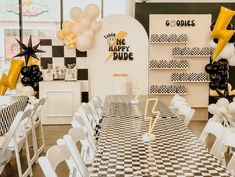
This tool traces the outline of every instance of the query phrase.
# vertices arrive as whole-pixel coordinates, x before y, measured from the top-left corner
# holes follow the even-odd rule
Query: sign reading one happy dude
[[[125,37],[126,37],[128,33],[123,31],[120,31],[118,34],[114,33],[109,33],[104,36],[104,37],[107,41],[108,47],[108,56],[106,60],[107,61],[111,59],[114,60],[133,60],[133,52],[131,52],[131,50],[130,46],[127,45]]]

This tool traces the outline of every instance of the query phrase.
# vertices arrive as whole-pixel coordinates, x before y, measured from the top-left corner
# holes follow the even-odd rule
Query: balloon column
[[[70,14],[69,14],[72,21],[68,20],[63,22],[62,27],[62,29],[57,32],[57,37],[58,39],[63,41],[65,45],[69,48],[75,49],[76,48],[80,51],[86,51],[90,49],[94,40],[95,36],[95,33],[101,28],[101,24],[100,22],[96,20],[100,13],[100,10],[98,6],[94,4],[90,4],[83,10],[78,7],[74,7],[70,10]]]
[[[25,66],[23,66],[20,72],[22,76],[21,81],[21,83],[18,83],[16,87],[16,89],[17,95],[21,95],[30,96],[34,95],[34,93],[39,91],[39,82],[43,80],[42,76],[42,72],[40,70],[39,66],[34,64],[33,65],[29,65],[30,62],[30,64],[34,63],[33,60],[39,60],[37,56],[36,57],[36,53],[41,53],[45,51],[43,51],[38,49],[40,43],[34,46],[32,46],[32,40],[31,35],[28,42],[28,46],[17,40],[17,41],[22,49],[22,51],[14,57],[24,56],[25,62]]]

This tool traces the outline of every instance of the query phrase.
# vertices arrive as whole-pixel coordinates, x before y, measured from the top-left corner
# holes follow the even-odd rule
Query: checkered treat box
[[[200,52],[200,55],[205,56],[210,56],[211,55],[210,48],[208,47],[203,47]]]
[[[190,55],[190,53],[191,51],[189,47],[183,47],[185,48],[181,49],[181,55],[186,56]]]
[[[152,69],[158,68],[158,61],[156,60],[150,60],[149,63],[149,68]]]
[[[168,68],[177,68],[178,64],[177,60],[170,60],[168,63]]]
[[[172,73],[171,76],[171,80],[174,81],[179,81],[180,79],[180,74],[178,73]]]
[[[168,63],[167,60],[160,60],[158,65],[160,69],[161,68],[167,68],[168,67]]]
[[[158,86],[156,85],[151,85],[150,89],[150,93],[158,93]]]
[[[182,43],[188,42],[188,38],[187,34],[182,34],[178,36],[178,42],[184,42]]]
[[[159,37],[159,42],[164,42],[162,43],[167,42],[168,42],[168,35],[166,34],[161,34]]]
[[[158,42],[159,38],[158,34],[151,34],[150,37],[150,42],[154,43]]]
[[[178,47],[174,47],[172,51],[172,55],[175,56],[180,56],[181,54],[181,49]]]
[[[201,51],[199,47],[193,47],[191,50],[191,55],[195,56],[199,56]]]
[[[182,68],[182,69],[190,67],[189,66],[189,64],[187,60],[180,60],[178,64],[178,68]]]

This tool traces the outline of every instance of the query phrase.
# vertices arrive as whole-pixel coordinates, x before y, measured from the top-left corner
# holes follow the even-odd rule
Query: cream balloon
[[[89,28],[90,24],[90,21],[88,19],[84,18],[82,18],[79,23],[80,27],[84,29],[85,29]]]
[[[88,29],[84,31],[83,35],[87,36],[87,38],[88,36],[90,40],[92,40],[94,36],[94,32],[92,30]]]
[[[100,30],[101,26],[101,22],[97,21],[93,20],[95,21],[92,21],[91,26],[91,30],[95,32]]]
[[[90,4],[86,6],[84,13],[86,18],[90,20],[94,20],[95,19],[99,16],[100,12],[100,11],[99,7],[95,4]]]
[[[219,106],[228,106],[229,104],[229,103],[228,99],[224,98],[221,98],[217,101],[216,105]]]
[[[91,39],[90,41],[89,37],[82,35],[80,36],[78,36],[77,39],[77,48],[78,50],[83,52],[86,51],[91,48]]]
[[[69,14],[71,19],[75,22],[79,22],[80,19],[83,18],[84,14],[82,9],[78,7],[74,7],[70,10]]]
[[[23,92],[22,91],[22,90],[24,87],[24,85],[20,82],[18,82],[16,86],[16,89],[15,89],[17,93]]]
[[[215,104],[210,104],[208,107],[208,111],[209,113],[214,115],[215,114],[217,113],[218,106]]]
[[[75,23],[72,28],[72,32],[76,35],[78,36],[82,34],[83,33],[83,29],[79,24]]]
[[[34,96],[34,92],[35,93],[33,88],[31,86],[27,86],[23,88],[22,91],[22,92],[24,95],[29,97],[30,96]]]
[[[228,107],[229,113],[234,115],[235,113],[235,102],[231,102],[233,103],[230,103]]]
[[[68,28],[72,28],[73,24],[71,21],[67,20],[63,22],[62,27],[64,29]]]

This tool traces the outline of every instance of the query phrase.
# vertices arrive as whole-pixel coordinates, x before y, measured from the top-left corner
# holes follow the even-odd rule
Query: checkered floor
[[[121,115],[110,115],[104,117],[97,147],[96,156],[94,160],[90,177],[148,177],[152,176],[167,177],[210,177],[231,176],[227,170],[203,147],[197,139],[187,128],[180,119],[170,116],[163,119],[159,119],[156,125],[154,132],[156,139],[153,143],[143,143],[142,136],[147,130],[148,121],[139,116]],[[105,100],[108,101],[115,100],[120,102],[120,99],[109,97]],[[162,104],[160,104],[159,109],[162,114],[169,111],[161,112],[161,111],[167,107],[160,108]],[[109,106],[111,108],[110,102],[106,102],[105,107]],[[117,110],[116,106],[114,106],[114,110]],[[123,110],[119,110],[122,115]],[[105,110],[105,115],[107,114]]]

